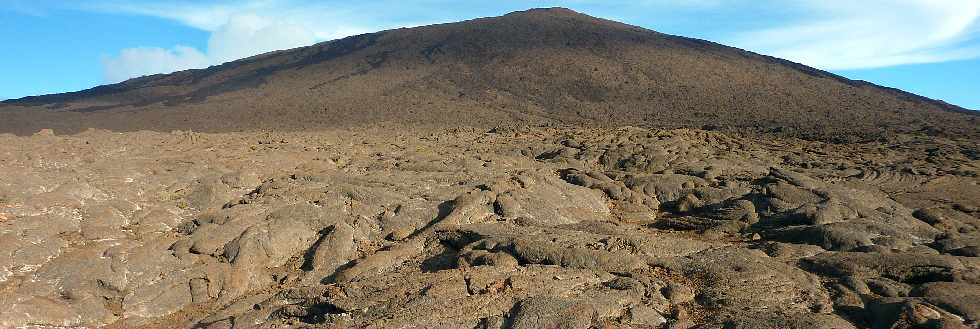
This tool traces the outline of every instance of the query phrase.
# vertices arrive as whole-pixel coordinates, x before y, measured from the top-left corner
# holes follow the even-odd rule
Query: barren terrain
[[[838,145],[792,139],[761,139],[695,130],[607,129],[514,125],[488,129],[399,130],[389,126],[301,133],[87,132],[70,136],[0,137],[0,241],[4,255],[0,269],[0,327],[38,327],[371,328],[464,328],[715,327],[830,328],[911,326],[978,327],[980,288],[979,186],[976,144],[969,141],[908,136],[886,143]]]

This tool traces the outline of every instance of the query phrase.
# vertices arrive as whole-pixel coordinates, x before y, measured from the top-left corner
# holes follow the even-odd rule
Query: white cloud
[[[310,45],[317,40],[315,33],[302,26],[286,22],[276,22],[254,15],[232,16],[227,23],[217,30],[213,32],[208,41],[208,55],[214,62],[221,63],[271,51]]]
[[[939,62],[980,57],[980,48],[962,46],[972,35],[980,16],[980,0],[799,0],[794,2],[809,16],[779,27],[740,34],[730,42],[741,47],[825,69],[838,70],[883,67],[906,64]]]
[[[211,33],[206,51],[202,51],[186,46],[178,46],[173,49],[151,48],[132,48],[122,50],[119,55],[104,60],[103,64],[105,79],[109,82],[119,82],[130,78],[159,73],[170,73],[182,70],[200,68],[248,57],[267,52],[309,45],[317,41],[315,33],[301,26],[285,22],[276,22],[254,15],[230,16],[227,22]]]
[[[208,66],[211,62],[208,56],[193,48],[178,46],[171,50],[151,47],[124,49],[118,56],[102,60],[105,79],[110,82],[119,82],[134,77],[159,73],[168,73],[191,68],[199,68]]]
[[[103,60],[104,78],[109,82],[117,82],[136,77],[158,73],[170,73],[181,70],[205,67],[277,50],[306,46],[318,42],[366,32],[371,30],[347,24],[340,20],[332,20],[330,11],[324,8],[285,9],[276,1],[242,1],[232,5],[219,4],[205,5],[175,2],[162,3],[152,2],[137,4],[102,3],[92,9],[130,14],[151,16],[174,20],[186,25],[211,32],[205,49],[199,50],[185,46],[178,46],[171,49],[151,48],[147,47],[124,49],[117,55]]]

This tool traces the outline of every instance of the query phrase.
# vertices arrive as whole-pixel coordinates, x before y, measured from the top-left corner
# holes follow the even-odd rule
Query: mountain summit
[[[71,93],[31,97],[5,102],[0,108],[5,119],[0,124],[0,132],[30,133],[46,127],[69,133],[95,127],[122,131],[190,129],[201,131],[228,131],[261,129],[294,130],[350,126],[385,122],[432,126],[463,125],[486,127],[517,122],[715,128],[776,133],[823,140],[876,138],[891,132],[925,132],[977,136],[978,116],[955,106],[900,91],[848,79],[795,63],[697,39],[674,36],[581,14],[562,7],[517,12],[498,17],[359,35],[300,48],[269,53],[208,68],[145,77]]]

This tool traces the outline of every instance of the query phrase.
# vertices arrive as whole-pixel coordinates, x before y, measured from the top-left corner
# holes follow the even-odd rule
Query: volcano
[[[179,129],[212,132],[255,130],[298,130],[382,123],[444,127],[458,125],[486,127],[516,122],[578,124],[610,126],[691,127],[775,133],[822,140],[850,140],[876,138],[895,132],[923,132],[976,136],[980,117],[958,107],[905,92],[851,80],[799,64],[701,40],[668,35],[559,8],[529,10],[491,18],[365,34],[289,50],[277,51],[204,69],[143,77],[72,93],[30,97],[4,102],[0,132],[31,133],[46,127],[70,133],[94,127],[119,131]]]

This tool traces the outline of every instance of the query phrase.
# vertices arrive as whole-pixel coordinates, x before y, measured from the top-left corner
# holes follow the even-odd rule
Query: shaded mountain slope
[[[31,133],[46,127],[70,133],[92,127],[123,131],[189,129],[215,132],[257,129],[295,130],[385,122],[435,126],[471,125],[485,127],[517,122],[548,122],[669,127],[714,127],[737,130],[769,132],[825,140],[876,138],[899,131],[977,137],[980,117],[961,108],[892,89],[846,79],[794,63],[701,40],[672,36],[560,9],[538,9],[492,18],[361,35],[301,48],[270,53],[201,70],[144,77],[74,93],[24,98],[3,103],[0,132]]]

